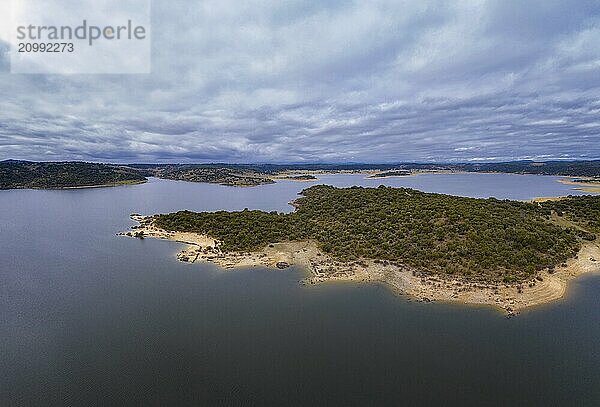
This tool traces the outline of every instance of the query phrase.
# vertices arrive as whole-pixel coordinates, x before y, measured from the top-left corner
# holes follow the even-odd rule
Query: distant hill
[[[138,169],[143,175],[167,179],[192,182],[213,183],[231,186],[255,186],[275,183],[270,177],[271,173],[254,169],[244,165],[196,164],[176,164],[170,165],[138,164],[134,164],[130,167]]]
[[[250,172],[254,174],[274,175],[288,171],[296,171],[355,172],[369,170],[392,171],[452,171],[475,172],[488,172],[530,174],[587,177],[600,177],[600,160],[576,161],[564,161],[524,161],[481,163],[413,163],[408,162],[400,163],[334,163],[288,164],[227,164],[223,163],[203,164],[131,164],[130,167],[148,171],[162,171],[166,169],[170,172],[193,168],[197,171],[208,171],[216,169],[227,169],[232,172]]]
[[[33,162],[12,160],[0,161],[0,189],[31,188],[65,188],[128,184],[144,182],[146,178],[137,170],[122,166],[103,164],[79,162]]]
[[[498,163],[458,164],[454,166],[465,171],[474,172],[490,172],[513,173],[551,175],[569,176],[600,177],[600,160],[594,160],[592,161],[549,161],[543,162],[525,161],[521,161]]]
[[[331,164],[325,163],[303,164],[228,164],[224,163],[202,164],[130,164],[126,165],[77,162],[37,162],[14,160],[0,161],[0,189],[25,188],[60,188],[107,185],[143,182],[148,177],[152,177],[193,182],[215,183],[233,186],[254,186],[273,183],[273,178],[291,171],[335,172],[386,171],[374,177],[407,175],[414,171],[492,172],[499,173],[534,174],[579,177],[600,177],[600,160],[590,161],[549,161],[545,162],[523,161],[496,163],[403,163],[389,164],[341,163]]]

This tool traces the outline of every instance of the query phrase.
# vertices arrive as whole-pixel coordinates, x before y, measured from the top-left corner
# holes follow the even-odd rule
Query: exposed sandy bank
[[[286,268],[292,264],[305,268],[310,274],[304,281],[305,284],[315,284],[331,281],[383,282],[398,294],[411,296],[420,301],[446,301],[467,304],[490,305],[501,309],[508,314],[515,314],[526,308],[539,305],[562,298],[565,294],[568,282],[581,274],[600,271],[600,244],[598,240],[584,243],[577,257],[556,268],[554,272],[543,271],[535,278],[520,284],[476,283],[446,276],[419,273],[407,267],[394,265],[386,261],[363,260],[346,263],[337,261],[321,251],[314,242],[290,242],[270,244],[261,251],[249,253],[225,253],[220,250],[218,241],[208,236],[193,233],[177,232],[169,232],[155,227],[152,223],[152,218],[139,215],[132,215],[132,219],[140,223],[131,230],[120,234],[125,236],[165,239],[187,244],[186,248],[176,255],[180,261],[192,263],[200,261],[210,261],[226,269],[261,266],[276,268]]]
[[[562,179],[557,182],[569,185],[574,185],[579,187],[572,189],[591,193],[600,193],[600,183],[598,183],[598,179],[592,178],[575,178],[583,181],[579,182],[573,180],[575,179]],[[585,182],[586,180],[591,182]]]

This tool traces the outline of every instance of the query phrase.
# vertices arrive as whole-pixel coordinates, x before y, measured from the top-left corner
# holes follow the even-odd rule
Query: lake
[[[304,272],[293,267],[284,271],[256,268],[225,272],[210,264],[184,264],[174,258],[183,245],[166,241],[130,239],[114,235],[131,227],[130,213],[150,214],[179,210],[239,210],[243,208],[288,211],[299,190],[317,184],[376,186],[382,184],[464,196],[520,199],[581,193],[553,177],[498,174],[428,174],[404,178],[365,179],[363,175],[323,175],[318,182],[283,181],[250,189],[152,179],[147,184],[123,187],[73,190],[0,190],[0,368],[0,406],[215,405],[281,406],[290,405],[367,406],[397,405],[600,406],[600,275],[587,275],[571,282],[566,299],[522,313],[511,320],[490,308],[415,302],[396,296],[382,285],[341,283],[307,287],[299,284]]]

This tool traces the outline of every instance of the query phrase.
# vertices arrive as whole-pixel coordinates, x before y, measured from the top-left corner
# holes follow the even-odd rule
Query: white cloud
[[[596,1],[551,2],[547,1],[374,2],[234,1],[161,1],[153,1],[153,74],[136,76],[24,76],[0,74],[0,158],[125,160],[290,161],[348,160],[363,161],[505,159],[521,157],[600,157],[600,135],[597,128],[600,90],[599,8]]]

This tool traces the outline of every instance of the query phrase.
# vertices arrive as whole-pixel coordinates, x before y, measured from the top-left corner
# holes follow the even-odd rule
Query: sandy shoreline
[[[318,249],[315,242],[296,242],[274,243],[257,252],[233,253],[225,253],[220,250],[218,241],[211,237],[194,233],[165,231],[154,226],[150,217],[132,214],[132,219],[139,223],[129,231],[120,233],[125,236],[163,239],[175,241],[188,245],[177,256],[178,260],[190,263],[206,261],[212,262],[225,269],[260,266],[283,269],[293,265],[306,269],[309,274],[303,283],[309,285],[332,281],[375,282],[384,283],[397,294],[410,296],[419,301],[443,301],[467,304],[492,306],[510,315],[518,313],[527,308],[547,303],[562,298],[565,294],[568,282],[582,274],[592,272],[600,272],[600,241],[584,242],[578,256],[569,260],[564,267],[557,267],[553,273],[544,270],[537,277],[519,284],[479,283],[441,275],[432,275],[416,272],[407,267],[395,265],[387,261],[363,260],[346,263],[340,262]]]
[[[596,193],[600,194],[600,183],[595,182],[577,182],[572,178],[568,179],[562,179],[557,181],[564,184],[578,186],[578,188],[572,188],[575,190],[587,192],[592,193]],[[597,179],[589,178],[575,178],[577,179],[593,181],[597,181]]]

